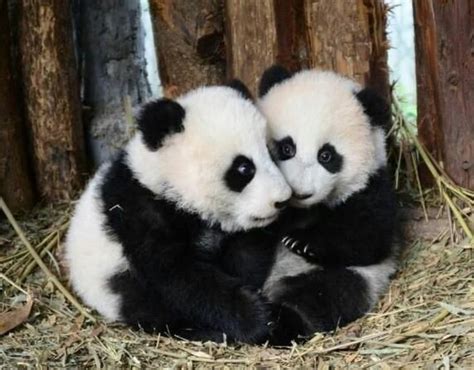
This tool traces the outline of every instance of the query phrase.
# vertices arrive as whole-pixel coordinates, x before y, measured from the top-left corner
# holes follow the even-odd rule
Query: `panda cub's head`
[[[370,89],[363,89],[353,81],[331,72],[308,70],[292,75],[282,67],[273,66],[264,73],[260,85],[260,96],[259,107],[269,121],[269,127],[273,142],[273,153],[283,174],[293,191],[292,205],[299,207],[308,207],[321,202],[331,205],[335,205],[346,200],[349,196],[365,187],[371,174],[386,164],[385,143],[385,132],[390,120],[390,111],[387,103]]]
[[[225,231],[235,231],[265,226],[276,219],[280,210],[290,198],[291,190],[271,158],[267,148],[266,120],[248,98],[246,88],[239,82],[232,87],[219,86],[199,88],[184,95],[175,101],[163,99],[147,104],[138,117],[139,132],[126,148],[128,164],[137,179],[159,197],[172,202],[182,209],[196,214],[212,224],[219,224]]]

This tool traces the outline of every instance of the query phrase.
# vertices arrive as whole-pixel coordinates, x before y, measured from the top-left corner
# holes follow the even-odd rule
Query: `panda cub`
[[[388,104],[369,88],[362,88],[353,81],[331,72],[307,70],[292,75],[282,67],[274,66],[265,71],[261,81],[259,107],[268,120],[277,164],[293,191],[290,206],[274,227],[281,236],[272,268],[264,285],[264,293],[272,302],[280,307],[273,339],[274,343],[285,343],[299,336],[308,336],[317,331],[327,331],[348,323],[368,312],[386,290],[391,276],[396,270],[399,251],[398,235],[397,202],[386,167],[385,137],[390,121],[390,110]]]
[[[175,101],[164,99],[146,104],[138,118],[138,131],[115,161],[101,167],[78,202],[66,240],[65,256],[69,266],[72,286],[83,301],[110,320],[118,320],[149,331],[170,331],[175,334],[188,327],[227,334],[229,340],[255,342],[266,338],[270,319],[266,302],[255,292],[243,286],[240,281],[223,272],[212,259],[227,236],[235,232],[264,226],[275,220],[291,195],[291,191],[271,158],[266,145],[266,121],[253,104],[242,95],[246,90],[236,91],[242,84],[236,83],[233,87],[206,87],[190,92]]]

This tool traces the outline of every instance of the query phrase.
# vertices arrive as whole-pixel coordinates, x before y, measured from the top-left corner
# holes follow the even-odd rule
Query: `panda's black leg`
[[[129,324],[140,327],[147,331],[156,331],[174,333],[181,329],[190,327],[197,330],[195,334],[201,333],[204,337],[200,340],[213,339],[218,332],[225,333],[230,341],[238,341],[248,343],[258,343],[266,340],[269,333],[270,312],[268,302],[254,290],[241,285],[239,280],[224,273],[211,264],[194,261],[187,261],[183,259],[182,264],[175,267],[172,273],[166,275],[162,274],[156,281],[150,281],[145,288],[140,282],[145,279],[134,278],[130,272],[123,273],[116,276],[111,280],[111,288],[122,296],[122,317]],[[196,335],[192,339],[198,339]]]
[[[276,324],[270,343],[281,344],[290,340],[298,340],[300,336],[308,336],[320,331],[330,331],[347,324],[364,315],[371,307],[371,299],[368,285],[363,277],[350,269],[342,268],[332,269],[316,270],[296,276],[283,278],[273,290],[267,293],[273,303],[285,307],[284,314]]]
[[[179,315],[171,312],[163,303],[163,298],[158,290],[154,290],[152,286],[148,285],[128,271],[114,275],[109,282],[110,286],[114,292],[120,295],[120,313],[123,321],[129,325],[137,329],[142,329],[149,333],[154,333],[171,331],[183,324],[179,319]]]

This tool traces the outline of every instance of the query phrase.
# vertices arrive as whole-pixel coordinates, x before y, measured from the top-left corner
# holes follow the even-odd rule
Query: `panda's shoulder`
[[[379,214],[394,213],[396,210],[396,196],[390,176],[387,168],[384,166],[378,169],[371,175],[370,175],[366,186],[351,196],[336,209],[353,214],[364,214],[367,212],[373,213],[378,210]]]

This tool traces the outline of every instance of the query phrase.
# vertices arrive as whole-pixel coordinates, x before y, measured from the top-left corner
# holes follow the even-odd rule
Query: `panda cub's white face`
[[[276,219],[280,209],[287,202],[291,195],[291,191],[277,167],[272,161],[267,148],[266,125],[265,118],[249,100],[244,99],[240,93],[228,87],[205,87],[187,94],[176,101],[185,111],[181,131],[168,135],[156,151],[150,150],[144,145],[140,134],[129,144],[128,153],[130,166],[140,181],[155,193],[175,202],[183,209],[195,212],[205,219],[213,223],[219,223],[224,230],[233,231],[265,226]]]
[[[322,202],[333,205],[343,201],[353,193],[365,187],[370,175],[385,162],[385,142],[383,130],[370,125],[369,120],[355,95],[361,88],[354,82],[331,72],[308,70],[299,73],[273,86],[260,100],[259,107],[269,121],[269,126],[274,145],[274,153],[280,168],[293,191],[292,205],[299,207],[307,207]]]

